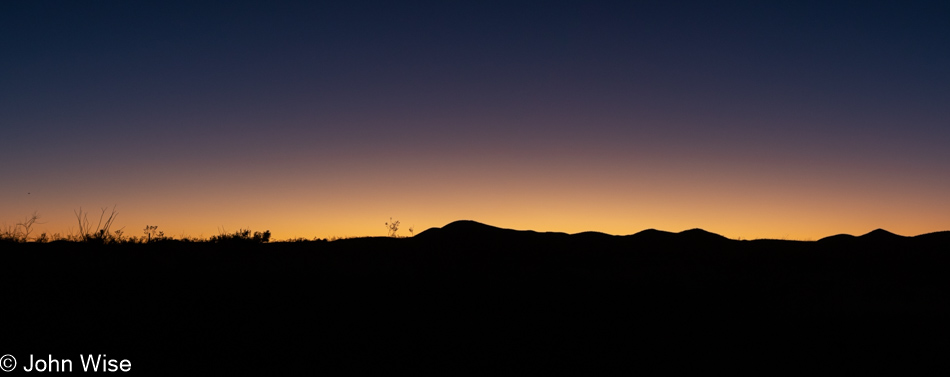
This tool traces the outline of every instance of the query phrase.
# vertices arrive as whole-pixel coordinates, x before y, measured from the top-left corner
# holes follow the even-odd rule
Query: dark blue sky
[[[409,216],[430,227],[463,217],[522,228],[630,233],[646,228],[702,227],[732,236],[780,236],[783,228],[807,238],[872,226],[913,233],[950,228],[950,202],[938,194],[950,188],[950,105],[950,5],[944,2],[635,2],[559,1],[383,2],[23,2],[0,3],[0,126],[0,156],[6,161],[1,212],[8,224],[38,208],[56,224],[67,224],[75,207],[123,206],[133,225],[153,217],[173,227],[184,218],[203,218],[203,225],[183,223],[181,232],[208,233],[219,226],[290,227],[286,235],[367,234],[389,216]],[[376,191],[399,191],[404,199],[380,199]],[[813,226],[813,218],[833,219]]]

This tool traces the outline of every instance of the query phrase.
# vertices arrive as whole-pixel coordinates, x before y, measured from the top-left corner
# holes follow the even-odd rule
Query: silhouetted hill
[[[582,238],[586,240],[600,242],[619,237],[603,233],[590,231],[570,235],[558,232],[540,232],[500,228],[469,220],[454,221],[441,228],[434,227],[426,230],[417,235],[415,239],[428,240],[438,239],[447,240],[502,240],[514,242],[527,238],[537,242],[542,240],[555,241],[563,241],[568,237],[576,239]],[[690,242],[713,242],[730,241],[726,237],[700,229],[691,229],[678,233],[674,233],[652,229],[647,229],[632,235],[623,237],[636,242],[647,243],[671,241]]]
[[[675,237],[674,233],[652,229],[647,229],[626,237],[628,238],[638,240],[642,242],[658,242],[667,241]]]
[[[443,238],[453,238],[462,237],[467,239],[475,237],[486,237],[491,238],[509,235],[516,231],[509,229],[504,229],[469,220],[460,220],[448,224],[440,228],[435,227],[427,229],[414,237],[420,239]]]
[[[559,242],[565,242],[570,237],[567,233],[551,232],[538,232],[527,230],[515,230],[496,227],[469,220],[454,221],[441,228],[431,228],[412,238],[420,242],[435,243],[443,245],[455,245],[450,249],[455,250],[477,248],[483,248],[491,245],[492,250],[499,250],[511,247],[531,245],[548,248]]]
[[[847,234],[841,234],[825,237],[818,240],[819,243],[846,243],[861,242],[865,243],[872,242],[897,242],[908,239],[910,237],[901,236],[879,228],[859,236],[855,236]]]
[[[822,243],[832,243],[851,242],[857,237],[847,234],[838,234],[836,235],[830,236],[819,239],[817,242]]]
[[[918,235],[912,238],[921,241],[926,242],[930,242],[936,244],[950,240],[950,231],[942,231],[938,232],[935,232]]]
[[[897,235],[888,231],[878,228],[866,234],[860,236],[857,238],[869,241],[893,241],[901,239],[907,237]]]
[[[681,232],[677,235],[692,242],[717,242],[728,241],[729,239],[723,236],[700,229],[692,229]]]
[[[611,237],[615,237],[617,236],[610,235],[605,233],[593,231],[585,231],[587,232],[582,232],[574,234],[571,236],[575,236],[587,238],[594,238]]]

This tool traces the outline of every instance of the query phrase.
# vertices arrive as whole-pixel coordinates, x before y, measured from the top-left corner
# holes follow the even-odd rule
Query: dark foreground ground
[[[15,355],[21,367],[30,356],[73,359],[75,372],[80,370],[78,354],[105,354],[110,358],[131,360],[134,374],[186,374],[219,372],[304,373],[317,375],[413,373],[459,375],[531,374],[568,371],[594,375],[615,371],[765,373],[869,370],[903,372],[925,366],[944,367],[949,343],[945,326],[950,312],[950,232],[902,238],[879,230],[860,237],[838,236],[815,242],[773,241],[734,241],[698,230],[675,234],[649,230],[624,238],[593,233],[572,235],[509,231],[469,222],[459,222],[406,239],[373,238],[326,242],[225,245],[174,242],[103,246],[69,243],[0,245],[2,272],[2,332],[0,354]]]

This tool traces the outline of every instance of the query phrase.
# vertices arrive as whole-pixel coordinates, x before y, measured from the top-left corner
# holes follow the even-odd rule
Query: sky
[[[838,233],[863,234],[879,227],[906,236],[950,229],[950,3],[901,1],[379,1],[162,1],[0,1],[0,225],[10,227],[35,212],[41,217],[33,232],[75,233],[80,208],[96,220],[102,207],[119,212],[113,228],[138,236],[148,224],[171,236],[206,237],[243,228],[270,230],[276,239],[386,235],[385,221],[399,220],[401,236],[465,218],[505,228],[574,233],[590,230],[622,235],[652,228],[676,232],[697,227],[732,238],[817,239]]]

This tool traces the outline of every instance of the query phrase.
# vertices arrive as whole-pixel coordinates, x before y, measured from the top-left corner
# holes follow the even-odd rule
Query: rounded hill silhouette
[[[823,243],[833,243],[848,242],[853,241],[856,237],[852,235],[848,234],[838,234],[836,235],[828,236],[820,239],[816,242]]]
[[[437,227],[429,228],[415,236],[416,239],[455,238],[462,237],[466,238],[473,237],[492,237],[515,231],[508,229],[504,229],[469,220],[459,220],[448,224],[440,228]]]
[[[878,241],[890,241],[902,239],[906,237],[895,234],[890,232],[883,229],[878,228],[866,234],[859,236],[858,238],[863,240]]]
[[[697,228],[688,230],[678,233],[679,236],[684,238],[690,241],[699,242],[715,242],[728,240],[729,239],[721,235]]]

